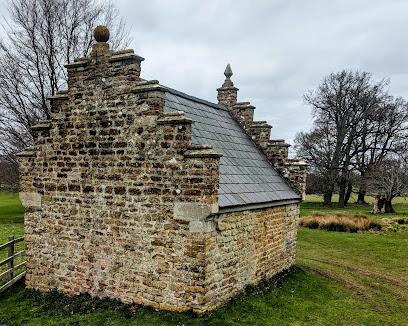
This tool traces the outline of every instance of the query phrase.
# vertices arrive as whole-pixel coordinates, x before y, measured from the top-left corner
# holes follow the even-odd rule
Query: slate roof
[[[255,145],[239,124],[224,107],[185,94],[168,88],[169,92],[166,92],[166,97],[164,109],[165,112],[183,111],[189,117],[196,121],[192,126],[192,144],[202,145],[207,144],[212,145],[213,149],[223,154],[220,160],[220,168],[219,203],[220,208],[242,205],[247,205],[289,200],[301,200],[300,196],[296,193],[290,187],[276,171],[261,151]]]

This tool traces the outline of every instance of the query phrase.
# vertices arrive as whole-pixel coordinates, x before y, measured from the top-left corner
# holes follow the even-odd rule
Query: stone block
[[[206,221],[194,220],[189,222],[189,231],[193,233],[204,233],[211,232],[215,231],[214,222],[212,221]]]
[[[212,204],[196,202],[174,202],[174,218],[179,219],[190,221],[197,220],[203,220],[209,216],[218,212],[218,204]]]
[[[20,192],[19,194],[19,198],[24,208],[25,207],[41,207],[41,201],[42,197],[39,193],[33,192]]]

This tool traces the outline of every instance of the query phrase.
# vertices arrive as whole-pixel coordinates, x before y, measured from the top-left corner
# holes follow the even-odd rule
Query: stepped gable
[[[304,199],[306,188],[306,173],[308,165],[304,161],[297,159],[288,159],[288,148],[291,146],[282,139],[275,140],[270,139],[272,126],[265,121],[253,121],[255,107],[248,102],[237,102],[237,94],[239,89],[235,87],[231,79],[232,73],[231,65],[227,64],[224,74],[226,78],[222,86],[217,89],[217,93],[218,104],[224,107],[239,124],[255,145],[265,156],[279,174],[291,187],[294,190]],[[289,192],[285,193],[281,192],[279,197],[287,199],[292,196]],[[280,189],[275,189],[271,192],[276,196],[276,190],[283,191]]]
[[[200,145],[208,144],[223,155],[220,159],[220,178],[218,195],[220,208],[232,207],[240,205],[263,204],[276,201],[300,200],[300,197],[277,172],[262,152],[254,143],[238,122],[233,118],[227,109],[222,106],[199,99],[171,89],[166,88],[170,91],[166,92],[164,111],[169,112],[182,111],[196,122],[192,126],[192,143]]]

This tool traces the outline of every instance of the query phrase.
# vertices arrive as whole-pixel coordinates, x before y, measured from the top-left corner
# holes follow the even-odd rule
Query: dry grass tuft
[[[340,212],[338,212],[331,214],[326,214],[319,212],[313,212],[312,216],[300,219],[299,226],[302,227],[312,229],[323,229],[328,231],[347,232],[353,233],[353,232],[373,230],[373,231],[377,231],[381,230],[381,224],[375,220],[371,219],[364,215],[358,213],[352,216],[350,216]]]
[[[381,220],[382,226],[382,230],[385,231],[401,232],[405,232],[408,231],[408,220],[405,219],[400,217],[396,217],[398,218],[382,218]]]

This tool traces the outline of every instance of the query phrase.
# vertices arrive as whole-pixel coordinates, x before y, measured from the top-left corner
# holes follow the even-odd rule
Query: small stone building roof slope
[[[294,191],[278,173],[261,151],[255,145],[240,125],[230,114],[227,109],[222,106],[199,99],[166,87],[168,91],[166,93],[164,111],[169,112],[182,111],[196,122],[192,126],[192,144],[203,145],[212,145],[213,149],[223,154],[220,160],[219,208],[225,208],[243,205],[260,205],[275,202],[300,201],[302,197]]]

